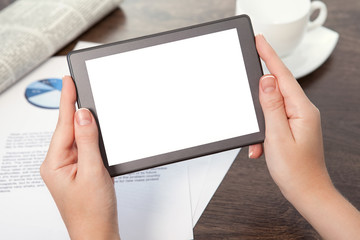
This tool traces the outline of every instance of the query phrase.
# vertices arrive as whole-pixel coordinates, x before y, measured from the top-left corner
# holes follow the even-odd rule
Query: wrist
[[[338,192],[330,181],[325,181],[321,183],[317,183],[306,191],[288,193],[287,198],[299,212],[318,232],[324,239],[357,239],[360,233],[360,212]]]
[[[306,182],[302,182],[294,184],[285,188],[280,188],[281,192],[287,200],[299,210],[303,205],[308,206],[309,204],[313,204],[318,201],[320,202],[338,193],[331,181],[331,180],[327,173],[310,181]]]

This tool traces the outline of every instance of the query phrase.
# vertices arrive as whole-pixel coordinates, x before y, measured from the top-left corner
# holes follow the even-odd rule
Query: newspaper
[[[17,0],[0,12],[0,93],[6,89],[59,50],[117,7],[123,0]]]

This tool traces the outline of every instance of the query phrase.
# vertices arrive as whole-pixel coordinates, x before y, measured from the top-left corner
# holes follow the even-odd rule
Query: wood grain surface
[[[298,80],[308,96],[320,110],[322,119],[325,157],[330,175],[337,189],[360,210],[360,71],[360,0],[324,0],[328,8],[328,17],[325,26],[340,33],[340,37],[337,47],[329,59],[318,69],[309,75]],[[193,231],[197,240],[226,239],[321,239],[317,233],[297,211],[286,201],[272,180],[267,169],[264,157],[257,160],[248,160],[247,148],[242,150]],[[78,40],[106,43],[122,40],[227,17],[234,15],[235,9],[235,0],[130,0],[125,0],[120,9],[114,11],[58,53],[58,55],[63,55],[70,51]],[[11,0],[0,0],[0,9],[10,4]]]

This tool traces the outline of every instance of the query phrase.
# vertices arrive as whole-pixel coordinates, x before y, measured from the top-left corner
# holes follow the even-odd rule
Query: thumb
[[[284,99],[279,88],[277,78],[273,75],[264,75],[260,80],[259,93],[259,97],[261,106],[264,114],[266,130],[266,140],[277,139],[287,139],[292,136],[292,134],[289,125],[288,118],[286,113]]]
[[[74,123],[75,127],[75,141],[77,146],[78,152],[78,170],[79,172],[91,170],[98,170],[104,167],[103,164],[99,148],[98,129],[94,118],[91,113],[88,109],[83,108],[78,110],[75,114],[75,119]]]

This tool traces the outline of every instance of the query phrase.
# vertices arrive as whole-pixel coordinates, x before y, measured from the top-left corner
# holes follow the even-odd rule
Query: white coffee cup
[[[325,4],[321,1],[299,0],[237,0],[236,5],[236,15],[247,14],[251,18],[255,34],[263,34],[278,54],[279,56],[284,57],[290,55],[300,43],[307,31],[310,31],[323,25],[327,17],[327,9]],[[310,21],[310,16],[317,10],[319,10],[319,13],[315,20]]]

